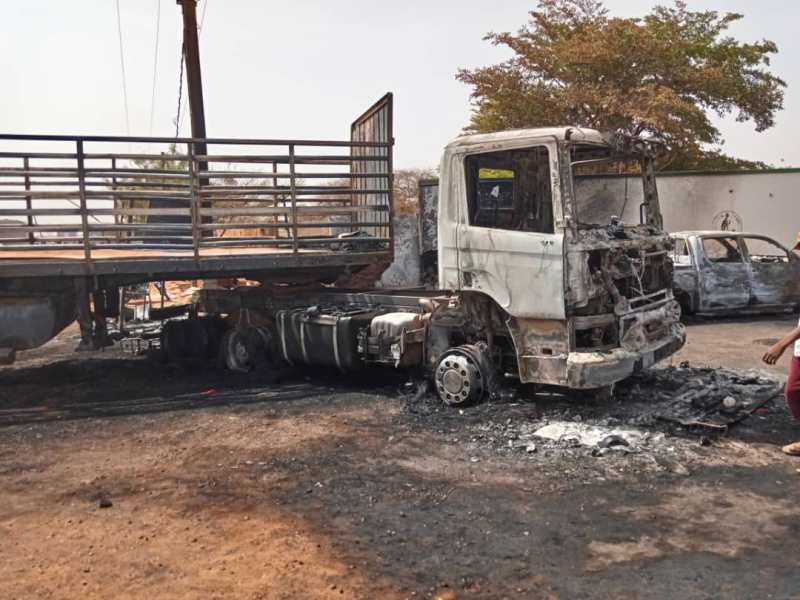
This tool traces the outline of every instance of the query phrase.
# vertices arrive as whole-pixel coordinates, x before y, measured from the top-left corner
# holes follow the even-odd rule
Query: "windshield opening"
[[[637,155],[620,155],[608,147],[589,145],[574,145],[570,152],[574,199],[574,213],[579,226],[633,225],[641,223],[640,207],[644,197],[641,156]]]

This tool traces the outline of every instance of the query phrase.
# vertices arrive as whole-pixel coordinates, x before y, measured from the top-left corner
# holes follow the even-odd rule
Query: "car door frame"
[[[682,264],[676,263],[673,258],[673,289],[677,299],[681,304],[683,310],[690,314],[698,310],[699,302],[698,295],[700,290],[699,285],[699,268],[695,250],[693,246],[691,237],[683,235],[672,235],[673,244],[680,240],[685,243],[689,258],[689,264]]]
[[[765,235],[744,233],[740,235],[741,243],[750,272],[751,282],[751,305],[755,308],[789,308],[797,306],[800,295],[800,261],[794,253],[775,240]],[[751,257],[750,248],[747,242],[748,238],[763,240],[780,248],[787,256],[789,262],[767,263],[754,263]]]
[[[750,305],[751,293],[750,289],[751,283],[750,270],[746,260],[739,234],[726,232],[713,235],[700,235],[695,238],[695,247],[699,274],[698,289],[698,313],[707,313],[732,312],[746,309]],[[741,261],[734,263],[711,261],[706,255],[703,242],[707,239],[722,239],[724,238],[734,239],[739,247]]]

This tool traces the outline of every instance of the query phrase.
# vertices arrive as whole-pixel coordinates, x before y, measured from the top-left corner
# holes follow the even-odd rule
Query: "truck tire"
[[[220,350],[220,357],[225,366],[231,371],[248,372],[271,363],[270,347],[272,336],[266,328],[256,327],[248,327],[244,328],[234,328],[229,330],[224,334]]]
[[[469,344],[449,349],[443,354],[436,365],[434,373],[434,382],[437,393],[442,401],[449,406],[464,406],[480,402],[490,391],[492,375],[483,344]]]

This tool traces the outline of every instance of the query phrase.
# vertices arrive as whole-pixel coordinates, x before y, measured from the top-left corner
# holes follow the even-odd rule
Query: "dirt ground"
[[[166,366],[112,351],[74,355],[75,332],[70,329],[45,348],[20,355],[16,366],[0,371],[0,598],[433,598],[800,599],[800,462],[780,454],[779,446],[800,435],[779,398],[724,434],[650,424],[660,450],[600,457],[580,447],[516,444],[521,431],[553,419],[627,421],[648,399],[633,405],[624,396],[604,403],[546,395],[514,396],[461,411],[442,408],[399,374],[383,372],[352,377],[291,375],[279,382],[221,373],[209,364]],[[793,325],[794,317],[701,321],[689,325],[689,344],[671,363],[751,369],[768,344]],[[786,357],[772,372],[783,375]]]

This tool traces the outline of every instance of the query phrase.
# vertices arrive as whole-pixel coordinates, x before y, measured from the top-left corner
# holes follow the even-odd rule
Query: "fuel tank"
[[[42,345],[54,337],[76,319],[76,306],[74,294],[70,289],[58,292],[36,293],[4,293],[0,295],[0,348],[12,348],[19,351],[35,348]]]
[[[293,365],[311,365],[334,368],[344,371],[352,371],[363,367],[363,360],[358,350],[358,335],[361,330],[368,327],[377,312],[369,309],[348,309],[311,307],[299,309],[281,310],[276,313],[276,323],[280,353],[285,361]]]

